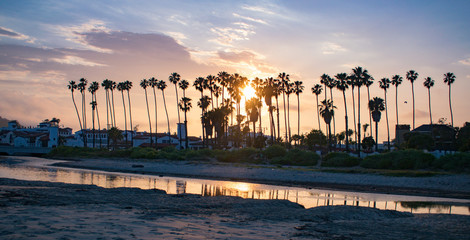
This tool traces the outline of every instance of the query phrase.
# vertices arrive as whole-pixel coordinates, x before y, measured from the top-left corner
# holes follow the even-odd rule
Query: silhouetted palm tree
[[[370,87],[374,82],[374,78],[372,76],[368,75],[364,80],[364,84],[367,88],[368,99],[368,103],[370,100]],[[369,122],[371,127],[370,128],[370,134],[372,137],[372,118],[370,108],[369,110],[369,118],[370,122]],[[365,130],[364,133],[365,135]]]
[[[194,81],[193,85],[196,89],[196,90],[200,91],[201,96],[200,101],[202,100],[203,96],[203,90],[204,90],[203,86],[204,82],[204,78],[200,77],[199,77]],[[201,122],[202,132],[203,144],[203,148],[205,145],[205,140],[204,115],[204,109],[201,108],[202,113],[201,114]],[[198,105],[199,107],[199,104]]]
[[[335,77],[337,79],[336,88],[341,91],[342,91],[343,95],[343,99],[345,108],[345,132],[344,132],[346,143],[346,151],[350,152],[349,151],[349,138],[346,133],[347,133],[348,129],[348,117],[347,106],[346,95],[345,93],[349,86],[348,83],[348,75],[345,73],[338,73],[340,74],[336,74]]]
[[[357,130],[356,116],[355,105],[355,98],[354,89],[356,85],[355,82],[353,74],[352,74],[348,76],[348,85],[351,86],[352,100],[353,113],[354,129],[355,143],[356,141],[355,147],[356,152],[357,150],[358,143]]]
[[[318,128],[321,132],[321,124],[320,117],[319,104],[318,95],[320,95],[322,91],[322,86],[319,84],[315,84],[311,89],[313,94],[317,95],[316,96],[317,115],[318,121]]]
[[[151,85],[153,92],[154,99],[155,113],[155,136],[156,134],[155,143],[156,143],[155,145],[157,148],[157,141],[158,127],[157,129],[158,123],[157,106],[157,101],[155,88],[157,87],[158,80],[154,77],[153,77],[148,80],[149,84],[150,87]]]
[[[270,125],[271,141],[273,145],[275,143],[274,142],[276,138],[276,133],[274,119],[273,111],[275,107],[273,106],[272,105],[272,98],[275,94],[276,90],[275,89],[274,83],[274,79],[271,77],[266,79],[266,82],[263,88],[263,94],[265,102],[268,107],[269,114],[270,118]]]
[[[168,144],[171,144],[171,137],[170,139],[171,133],[169,119],[168,113],[166,105],[166,101],[164,91],[167,86],[166,82],[162,80],[161,80],[157,82],[157,88],[162,91],[162,96],[164,104],[164,107],[166,115],[167,121],[168,139]]]
[[[360,156],[361,146],[360,142],[361,140],[361,122],[360,117],[361,113],[360,108],[361,104],[360,103],[361,98],[360,91],[361,86],[364,84],[364,80],[370,78],[370,75],[369,75],[367,70],[362,68],[363,67],[357,67],[353,69],[353,78],[355,86],[358,88],[358,123],[357,121],[358,126],[357,131],[358,129],[358,142],[357,146],[358,152],[358,156]]]
[[[263,80],[257,77],[256,78],[252,80],[251,85],[252,87],[255,91],[255,93],[259,101],[258,100],[259,107],[258,105],[259,115],[259,129],[261,133],[263,132],[262,129],[262,99],[264,96],[264,84],[265,84]]]
[[[253,123],[253,137],[252,146],[253,146],[255,139],[255,132],[256,134],[255,128],[255,124],[259,117],[259,106],[260,100],[257,98],[252,98],[248,100],[247,100],[245,105],[245,109],[248,117],[249,117],[248,121]]]
[[[453,117],[452,107],[451,102],[451,84],[453,84],[456,78],[456,77],[453,73],[449,72],[445,74],[444,75],[444,83],[446,83],[449,87],[449,102],[451,117],[451,122],[452,128],[454,128]]]
[[[95,147],[95,138],[96,140],[95,135],[95,115],[96,103],[97,102],[93,101],[90,103],[92,107],[92,128],[93,140],[93,144],[92,145],[94,149]]]
[[[125,82],[125,89],[127,92],[129,107],[130,124],[131,136],[131,147],[133,146],[134,140],[134,133],[132,117],[131,104],[130,94],[130,90],[132,87],[133,83],[127,80]]]
[[[107,120],[106,129],[109,130],[110,126],[110,117],[112,123],[112,114],[110,113],[111,105],[109,90],[110,86],[110,80],[106,79],[101,83],[101,85],[105,90],[106,108],[107,115],[106,120]],[[109,147],[109,137],[108,139],[108,149]]]
[[[299,99],[300,93],[302,93],[304,89],[304,87],[302,81],[295,81],[294,84],[294,92],[297,96],[298,104],[298,131],[297,135],[300,136],[300,97]]]
[[[209,90],[211,95],[211,99],[213,99],[213,92],[216,81],[216,76],[210,75],[209,74],[206,78],[205,85],[205,89],[207,89]],[[213,110],[214,108],[214,101],[211,101],[211,106]]]
[[[336,80],[332,78],[328,75],[327,76],[325,81],[325,85],[330,89],[330,99],[333,103],[334,101],[333,95],[332,93],[332,89],[335,88],[336,84]],[[335,117],[333,114],[333,136],[336,136],[336,130]],[[326,91],[326,88],[325,89]]]
[[[71,80],[73,81],[69,81],[69,84],[67,86],[68,88],[71,92],[73,102],[76,112],[79,122],[80,129],[82,133],[82,139],[83,137],[83,129],[81,119],[79,113],[74,97],[74,90],[78,88],[78,87],[75,81]],[[84,141],[83,138],[82,140]]]
[[[187,112],[192,108],[191,99],[184,96],[180,101],[179,106],[184,113],[185,117],[184,123],[185,127],[185,149],[188,149],[189,147],[189,143],[187,129]],[[184,79],[183,81],[185,81]]]
[[[289,141],[288,134],[287,117],[286,106],[286,101],[285,94],[286,96],[286,91],[289,91],[289,74],[286,74],[284,71],[283,73],[279,73],[278,78],[280,78],[280,90],[283,96],[283,107],[284,111],[285,127],[285,137],[286,145]]]
[[[375,97],[371,100],[370,100],[368,105],[372,112],[372,117],[374,121],[376,124],[376,151],[378,151],[378,122],[380,121],[381,117],[381,111],[385,110],[384,101],[383,99],[376,97]]]
[[[406,73],[406,78],[411,82],[412,88],[412,92],[413,110],[413,129],[415,129],[415,108],[414,91],[414,82],[418,77],[418,73],[413,70],[411,70]]]
[[[206,118],[204,117],[210,104],[211,104],[211,100],[207,95],[206,97],[205,95],[201,97],[197,104],[201,109],[202,111],[202,118],[201,116],[202,121],[203,131],[207,129],[210,124],[209,122],[205,123]],[[205,134],[205,140],[207,143],[209,135],[212,135],[213,134],[206,131]],[[203,145],[207,144],[206,143],[205,144],[203,140]]]
[[[386,115],[387,133],[387,139],[388,143],[387,144],[389,152],[390,150],[390,134],[388,117],[388,113],[387,98],[387,90],[390,86],[391,81],[387,78],[382,78],[379,83],[381,89],[382,88],[384,90],[385,106]],[[378,140],[377,138],[376,141]]]
[[[77,88],[80,92],[82,96],[82,118],[83,128],[86,129],[87,129],[86,118],[86,100],[85,95],[86,91],[87,81],[85,78],[81,78],[79,81],[78,85],[77,83]],[[86,142],[86,137],[85,140]]]
[[[423,83],[423,84],[428,90],[428,98],[429,108],[430,122],[431,126],[433,124],[432,120],[431,103],[431,97],[430,88],[434,86],[434,81],[431,77],[427,77]]]
[[[190,98],[187,98],[188,100],[184,100],[182,106],[185,108],[181,108],[181,104],[180,107],[185,115],[185,120],[184,124],[185,130],[185,134],[186,134],[185,138],[186,140],[185,147],[187,150],[189,146],[188,137],[187,118],[187,113],[190,109],[192,107]],[[183,79],[179,83],[179,87],[182,89],[183,93],[183,99],[186,99],[186,89],[189,87],[189,83],[188,81]],[[184,105],[187,101],[189,104],[190,105]],[[189,107],[189,108],[186,107],[190,106]]]
[[[320,114],[328,127],[328,136],[329,142],[328,147],[328,151],[330,150],[332,142],[331,139],[331,122],[332,118],[334,115],[334,108],[336,108],[331,100],[324,100],[321,102],[320,109]]]
[[[278,98],[283,90],[282,85],[279,79],[274,79],[274,81],[273,83],[276,103],[277,127],[277,138],[280,139],[281,139],[280,130],[280,116],[279,111],[280,111]]]
[[[153,144],[152,133],[152,126],[150,116],[149,105],[148,103],[147,90],[146,90],[149,85],[150,87],[150,83],[147,79],[143,79],[142,81],[141,79],[140,85],[144,90],[145,94],[146,104],[148,116],[149,125],[150,139],[150,144],[151,148]]]
[[[294,88],[294,83],[289,82],[286,86],[285,90],[287,98],[287,120],[288,126],[288,140],[289,144],[290,144],[292,140],[291,137],[291,133],[290,116],[290,100],[289,98],[291,93],[292,95]],[[290,80],[288,77],[285,79]]]
[[[126,90],[126,86],[125,82],[121,82],[117,84],[117,90],[121,92],[122,99],[124,112],[124,116],[125,130],[125,144],[127,148],[128,146],[128,141],[127,124],[126,109],[125,105],[124,94],[123,92]]]
[[[95,117],[95,111],[97,111],[97,105],[96,96],[96,92],[99,88],[99,83],[95,81],[91,83],[88,89],[88,90],[91,94],[91,101],[93,102],[89,103],[92,105],[92,112],[93,130],[93,148],[95,148],[95,120],[94,122]],[[97,112],[96,113],[97,114],[98,114]]]
[[[396,128],[398,127],[399,123],[398,105],[398,86],[402,83],[403,79],[402,77],[398,75],[394,75],[392,78],[391,84],[395,86],[396,88],[396,96],[395,100],[396,106]],[[400,144],[400,139],[398,135],[397,137],[397,130],[395,136],[395,137],[397,145],[399,146]]]
[[[109,86],[111,87],[109,87],[111,94],[112,111],[113,126],[116,127],[116,121],[115,113],[114,94],[114,89],[116,89],[116,82],[115,82],[111,80],[110,79]]]
[[[178,95],[177,85],[181,78],[179,74],[175,72],[173,72],[169,77],[169,81],[174,84],[175,88],[176,98],[176,105],[178,120],[178,125],[177,125],[179,130],[181,124],[180,117],[180,113],[178,105],[179,98]],[[181,140],[179,136],[177,136],[179,144],[180,150],[182,147]]]

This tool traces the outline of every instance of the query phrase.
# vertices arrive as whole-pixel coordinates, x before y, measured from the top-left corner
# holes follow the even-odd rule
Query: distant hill
[[[3,118],[0,116],[0,127],[7,127],[8,125],[8,123],[10,120]]]

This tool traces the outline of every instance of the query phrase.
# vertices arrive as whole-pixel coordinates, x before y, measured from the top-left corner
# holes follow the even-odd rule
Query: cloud
[[[255,6],[243,5],[242,8],[243,9],[256,12],[272,15],[276,14],[272,11],[266,8],[258,6]]]
[[[62,58],[53,58],[49,60],[63,64],[76,65],[80,65],[93,67],[98,66],[107,66],[104,64],[97,63],[75,56],[71,56],[67,55],[69,56],[65,56]]]
[[[63,36],[69,41],[77,44],[83,48],[94,51],[106,53],[111,53],[111,50],[106,48],[100,48],[89,44],[89,41],[86,39],[89,33],[98,33],[102,32],[105,33],[109,33],[111,30],[105,26],[105,22],[98,20],[89,20],[89,21],[80,25],[68,26],[51,26],[58,34]]]
[[[251,25],[245,23],[239,22],[233,23],[238,27],[227,27],[223,28],[219,27],[211,28],[211,31],[217,35],[217,38],[213,41],[222,45],[229,46],[231,46],[233,41],[248,40],[250,35],[255,34],[254,27]]]
[[[253,18],[240,15],[236,13],[233,13],[233,16],[240,18],[244,20],[245,20],[258,23],[267,25],[269,24],[265,21],[261,19],[257,19]]]
[[[173,38],[177,41],[178,44],[183,45],[183,40],[186,40],[187,39],[186,35],[180,32],[165,32],[165,34]]]
[[[346,49],[338,44],[331,42],[324,42],[322,45],[322,53],[326,55],[335,54],[340,52],[344,52],[347,51]]]
[[[2,27],[0,27],[0,37],[2,36],[16,39],[23,40],[24,40],[29,43],[33,43],[37,40],[36,39],[25,35],[14,31],[14,30]]]
[[[459,63],[467,66],[470,66],[470,58],[465,59],[461,60],[460,59]]]

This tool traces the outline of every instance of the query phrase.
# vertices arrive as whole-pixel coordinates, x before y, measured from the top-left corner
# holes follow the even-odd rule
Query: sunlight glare
[[[256,92],[251,85],[248,84],[243,90],[243,95],[245,96],[247,100],[252,98],[255,97],[256,97]]]

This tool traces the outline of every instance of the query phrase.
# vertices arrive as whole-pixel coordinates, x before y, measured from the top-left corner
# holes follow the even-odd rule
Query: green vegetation
[[[305,151],[297,149],[293,149],[289,151],[288,151],[285,156],[280,156],[270,159],[269,163],[274,164],[286,165],[303,166],[313,166],[317,165],[320,156],[314,152],[309,151]]]
[[[443,169],[448,171],[459,172],[470,172],[470,153],[466,152],[460,152],[462,153],[451,154],[445,155],[436,160],[432,163],[433,167],[437,168],[438,169]]]
[[[380,154],[372,155],[368,156],[361,161],[360,165],[365,168],[380,169],[422,169],[429,168],[435,159],[436,158],[432,155],[421,151],[408,149],[409,150],[404,150],[391,152]]]
[[[351,167],[359,165],[360,161],[360,159],[356,157],[350,155],[346,153],[338,152],[331,152],[333,153],[328,153],[323,159],[321,165],[321,166],[326,167]]]

